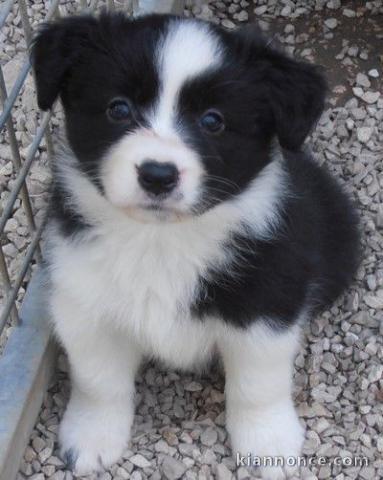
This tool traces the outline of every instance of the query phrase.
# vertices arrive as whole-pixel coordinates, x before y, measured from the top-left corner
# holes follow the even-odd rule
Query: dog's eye
[[[127,101],[118,99],[119,100],[114,100],[109,104],[108,108],[107,113],[110,118],[115,121],[125,121],[130,119],[132,115],[132,109]]]
[[[210,133],[218,133],[222,132],[225,126],[223,116],[219,111],[215,110],[209,110],[203,114],[199,122],[204,130]]]

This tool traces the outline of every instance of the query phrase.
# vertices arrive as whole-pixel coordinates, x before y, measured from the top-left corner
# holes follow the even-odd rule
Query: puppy
[[[208,361],[215,350],[222,356],[226,377],[226,416],[233,452],[260,456],[298,456],[304,437],[291,397],[293,361],[299,345],[300,327],[321,309],[331,304],[349,283],[358,263],[358,232],[356,215],[338,184],[301,147],[323,109],[326,85],[316,67],[290,58],[273,48],[254,31],[227,32],[207,23],[170,16],[148,16],[132,20],[122,14],[103,14],[98,18],[83,16],[63,19],[45,27],[34,40],[33,55],[39,107],[47,111],[59,96],[65,112],[67,147],[54,162],[54,187],[48,238],[48,260],[51,282],[50,306],[56,334],[69,355],[73,391],[58,434],[62,451],[79,475],[110,466],[119,459],[128,441],[133,419],[134,378],[143,357],[159,358],[173,368],[186,369]],[[288,474],[288,467],[264,467],[263,477],[278,479]]]

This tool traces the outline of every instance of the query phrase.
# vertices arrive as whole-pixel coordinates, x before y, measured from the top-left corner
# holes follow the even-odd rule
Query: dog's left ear
[[[37,97],[39,108],[43,110],[47,110],[51,108],[54,102],[61,92],[66,81],[70,75],[70,71],[72,67],[81,56],[85,57],[91,43],[90,38],[97,30],[97,23],[95,19],[89,15],[79,15],[81,16],[68,17],[43,25],[35,37],[31,46],[31,62],[35,73],[37,92]]]
[[[268,74],[269,90],[269,100],[273,114],[274,123],[279,142],[282,147],[291,150],[298,150],[318,120],[323,110],[327,88],[324,78],[317,67],[308,63],[295,60],[277,52],[271,58]]]
[[[271,45],[271,42],[264,38],[258,30],[250,26],[235,33],[241,45],[241,50],[249,69],[253,70],[259,88],[262,83],[262,91],[264,91],[271,109],[273,125],[281,146],[289,150],[298,150],[302,145],[305,139],[312,129],[323,111],[327,86],[326,82],[318,67],[306,62],[295,60]]]

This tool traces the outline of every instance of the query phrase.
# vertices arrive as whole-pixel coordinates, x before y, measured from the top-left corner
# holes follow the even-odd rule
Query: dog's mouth
[[[148,211],[149,211],[158,212],[156,211],[167,212],[174,212],[175,210],[163,205],[162,203],[158,202],[154,203],[152,203],[145,205],[141,205],[138,207]]]
[[[148,203],[141,203],[124,208],[125,213],[130,217],[144,223],[172,223],[184,221],[191,218],[193,216],[192,212],[167,205],[160,201],[155,201]]]

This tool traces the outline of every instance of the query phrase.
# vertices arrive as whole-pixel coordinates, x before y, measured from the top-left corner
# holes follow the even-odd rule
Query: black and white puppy
[[[52,286],[51,307],[55,329],[69,356],[73,392],[60,428],[61,448],[74,460],[76,473],[82,474],[108,466],[119,459],[127,443],[133,419],[134,378],[143,357],[159,358],[173,368],[188,368],[206,361],[218,350],[225,366],[227,426],[234,452],[259,456],[298,456],[304,435],[291,398],[293,361],[298,348],[301,325],[322,308],[328,306],[349,283],[357,266],[358,238],[356,216],[338,184],[300,148],[323,108],[326,84],[314,66],[291,59],[270,47],[256,32],[229,33],[207,23],[170,16],[149,16],[132,20],[121,14],[104,14],[98,18],[83,16],[64,19],[45,27],[36,38],[33,51],[39,106],[46,111],[59,95],[65,111],[68,149],[56,159],[49,239],[49,261]],[[288,473],[284,467],[264,468],[264,478],[283,478]]]

